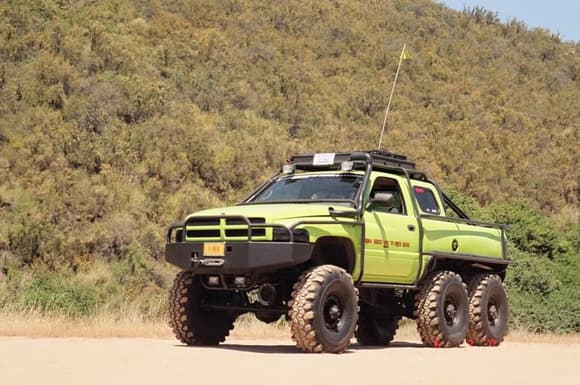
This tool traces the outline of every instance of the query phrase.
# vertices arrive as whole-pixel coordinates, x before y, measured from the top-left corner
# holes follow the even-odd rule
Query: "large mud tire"
[[[331,265],[322,265],[305,271],[293,286],[292,299],[289,304],[289,312],[292,338],[300,349],[307,352],[318,352],[339,353],[343,352],[348,348],[356,326],[358,317],[358,291],[354,286],[352,278],[344,269]]]
[[[432,274],[424,283],[415,298],[415,313],[418,332],[424,344],[433,347],[455,347],[460,345],[466,337],[469,317],[469,309],[467,291],[460,275],[451,271],[440,271]]]
[[[233,326],[236,317],[226,312],[218,311],[206,311],[201,307],[206,291],[201,284],[199,277],[189,272],[178,273],[170,290],[169,303],[169,323],[177,339],[187,345],[196,345],[200,346],[217,345],[225,340]]]
[[[474,277],[470,282],[469,305],[469,323],[467,335],[467,341],[470,345],[481,346],[496,346],[503,342],[507,329],[509,309],[507,293],[500,277],[494,274],[485,274]]]
[[[400,315],[390,314],[382,314],[369,305],[361,305],[359,315],[358,326],[355,333],[357,341],[360,345],[373,346],[387,346],[394,339],[401,317]]]

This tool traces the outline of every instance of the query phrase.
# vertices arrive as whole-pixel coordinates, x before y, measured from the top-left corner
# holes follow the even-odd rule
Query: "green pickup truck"
[[[505,226],[472,220],[404,156],[384,151],[362,151],[349,153],[323,153],[293,156],[276,174],[237,206],[200,211],[187,216],[182,223],[171,225],[167,233],[166,260],[181,269],[170,291],[170,324],[177,338],[187,345],[214,345],[224,341],[239,314],[252,313],[261,321],[271,324],[284,315],[289,322],[292,337],[301,351],[343,353],[354,335],[360,345],[389,345],[403,316],[415,320],[424,345],[435,347],[452,347],[463,344],[494,346],[502,342],[507,330],[508,304],[503,282],[508,265]]]

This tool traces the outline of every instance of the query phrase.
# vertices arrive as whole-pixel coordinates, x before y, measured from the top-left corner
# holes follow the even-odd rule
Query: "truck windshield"
[[[248,203],[274,202],[306,202],[327,201],[338,202],[342,201],[354,204],[354,200],[363,180],[362,175],[348,174],[325,174],[323,175],[297,175],[287,176],[277,179],[257,195],[252,198]]]

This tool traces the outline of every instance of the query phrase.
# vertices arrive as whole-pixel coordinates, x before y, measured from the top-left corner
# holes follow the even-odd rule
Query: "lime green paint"
[[[417,220],[414,216],[386,213],[375,211],[365,211],[364,217],[366,225],[365,239],[372,241],[365,244],[365,259],[364,280],[376,282],[384,282],[407,283],[412,282],[415,278],[418,265],[419,240],[418,231],[409,231],[407,226],[411,225],[418,229]],[[377,240],[382,241],[377,244]]]
[[[405,207],[405,213],[390,213],[370,208],[364,211],[365,239],[361,239],[361,226],[356,224],[356,220],[343,217],[334,218],[329,215],[329,206],[342,211],[354,210],[354,208],[328,203],[287,203],[247,204],[229,207],[205,210],[190,215],[190,217],[204,216],[239,215],[251,218],[265,218],[266,224],[276,224],[291,227],[302,221],[323,221],[352,222],[352,224],[304,224],[296,227],[308,230],[310,243],[314,243],[320,238],[329,236],[349,239],[353,244],[356,254],[355,269],[352,274],[356,279],[360,273],[360,257],[361,243],[365,244],[365,260],[363,281],[408,284],[414,282],[417,276],[422,275],[429,260],[429,252],[453,253],[452,246],[455,240],[459,248],[454,252],[498,258],[502,257],[501,236],[500,230],[465,224],[459,224],[428,219],[423,219],[423,263],[419,264],[419,227],[412,195],[406,178],[400,176],[377,171],[372,172],[364,201],[368,201],[371,190],[377,178],[388,178],[398,184]],[[432,190],[440,209],[440,216],[446,216],[439,194],[433,185],[427,182],[413,180],[412,185]],[[197,226],[196,229],[220,229],[220,237],[206,239],[208,240],[225,239],[225,222],[221,221],[219,226]],[[272,229],[267,227],[265,236],[251,238],[256,241],[272,240]],[[248,237],[227,237],[229,241],[245,241]],[[247,229],[245,225],[227,226],[228,229]]]

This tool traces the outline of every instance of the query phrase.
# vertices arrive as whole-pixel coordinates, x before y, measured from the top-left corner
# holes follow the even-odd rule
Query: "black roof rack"
[[[391,152],[378,150],[371,150],[367,151],[357,151],[346,153],[331,153],[315,154],[295,155],[290,157],[289,162],[293,164],[298,168],[304,170],[335,169],[340,168],[341,162],[351,161],[354,154],[369,154],[372,160],[373,167],[390,169],[395,168],[403,168],[409,170],[415,170],[415,162],[409,161],[405,155],[397,154]]]
[[[373,165],[377,165],[394,166],[404,168],[410,170],[415,170],[416,164],[413,162],[407,159],[407,156],[393,153],[392,152],[377,150],[372,150],[370,151],[364,151],[369,153],[373,160]]]

